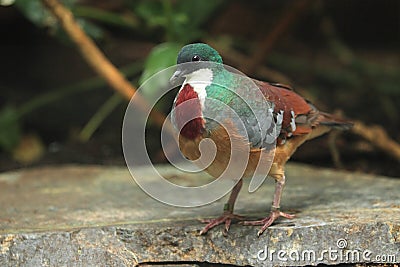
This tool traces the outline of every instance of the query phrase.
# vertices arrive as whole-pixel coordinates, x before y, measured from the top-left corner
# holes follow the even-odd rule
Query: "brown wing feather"
[[[305,99],[291,90],[286,87],[278,86],[273,85],[269,83],[256,80],[253,80],[260,89],[266,98],[268,100],[274,103],[274,112],[279,113],[283,110],[283,115],[282,128],[281,132],[286,134],[297,135],[306,134],[312,131],[312,126],[310,123],[310,119],[314,117],[318,111],[313,109],[313,107],[309,105]],[[296,128],[293,132],[291,128],[292,116],[292,111],[294,114],[294,120],[298,117],[304,121],[303,124],[301,120],[296,124]]]
[[[347,129],[351,127],[352,123],[348,121],[339,118],[327,113],[321,112],[301,96],[294,92],[291,87],[254,80],[256,84],[260,89],[266,98],[268,100],[274,103],[274,111],[276,114],[283,111],[283,117],[281,133],[281,137],[286,138],[292,136],[302,135],[311,133],[315,127],[320,125],[327,129],[334,127],[334,128]],[[293,119],[295,124],[295,129],[292,129]]]

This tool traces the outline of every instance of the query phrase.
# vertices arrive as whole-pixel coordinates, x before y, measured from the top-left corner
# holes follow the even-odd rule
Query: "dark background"
[[[265,80],[290,83],[300,93],[324,111],[338,112],[354,120],[359,120],[368,125],[382,125],[389,136],[399,143],[400,77],[400,2],[396,0],[305,1],[302,10],[295,10],[300,1],[196,1],[186,4],[182,1],[63,1],[80,21],[87,32],[116,66],[120,67],[137,62],[139,69],[128,77],[136,87],[151,52],[160,44],[167,42],[180,46],[190,42],[201,41],[210,43],[223,55],[226,63],[244,71],[247,61],[265,42],[278,25],[294,12],[295,16],[289,26],[280,32],[279,36],[254,70],[245,74]],[[81,140],[81,130],[99,109],[114,93],[107,85],[100,85],[93,89],[72,89],[76,84],[96,76],[94,72],[82,58],[73,44],[49,14],[43,14],[44,10],[39,1],[16,1],[13,5],[0,7],[0,74],[0,140],[0,171],[11,170],[16,168],[65,163],[100,164],[124,165],[121,144],[121,131],[122,121],[127,102],[123,101],[104,117],[93,135],[87,140]],[[399,161],[350,131],[337,136],[335,145],[341,156],[341,162],[334,164],[326,136],[309,142],[300,148],[292,161],[311,163],[317,166],[342,167],[349,170],[388,175],[399,177]],[[153,142],[150,149],[154,162],[163,162],[157,142]],[[29,109],[30,103],[43,96],[48,101]],[[163,112],[168,112],[171,99],[166,99],[162,106]],[[29,110],[16,116],[27,105]],[[45,97],[52,93],[56,95],[53,99]],[[66,93],[69,89],[75,93]]]

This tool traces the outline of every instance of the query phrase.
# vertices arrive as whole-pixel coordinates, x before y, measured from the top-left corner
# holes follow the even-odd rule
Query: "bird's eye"
[[[201,60],[200,56],[196,55],[195,54],[192,58],[192,62],[199,61]]]

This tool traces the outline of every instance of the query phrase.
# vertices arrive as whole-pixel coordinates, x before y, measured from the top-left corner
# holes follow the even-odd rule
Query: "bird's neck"
[[[201,69],[194,71],[194,72],[187,75],[179,94],[183,91],[184,86],[188,84],[189,86],[193,88],[194,92],[197,93],[197,96],[200,102],[202,110],[204,110],[204,104],[205,100],[207,97],[207,92],[206,88],[211,85],[212,85],[213,81],[214,75],[212,70],[208,68],[203,68],[205,69]],[[185,96],[183,94],[182,98]],[[188,99],[184,99],[182,100],[186,100]]]

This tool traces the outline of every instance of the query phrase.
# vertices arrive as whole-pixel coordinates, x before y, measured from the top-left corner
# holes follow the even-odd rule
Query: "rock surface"
[[[217,216],[221,214],[226,197],[212,204],[197,208],[180,208],[168,206],[151,198],[136,185],[126,168],[91,166],[61,166],[23,170],[0,174],[0,266],[128,266],[151,263],[184,265],[208,263],[261,266],[296,266],[324,264],[333,265],[344,263],[384,263],[394,264],[400,262],[400,179],[314,168],[292,164],[287,167],[287,185],[283,197],[282,210],[297,214],[294,220],[281,219],[267,230],[261,237],[257,237],[258,228],[233,224],[227,237],[222,235],[221,227],[214,228],[205,236],[197,235],[203,226],[197,219]],[[249,194],[245,184],[238,199],[236,212],[252,218],[261,218],[267,215],[273,192],[273,181],[269,180],[255,193]],[[184,175],[169,167],[159,165],[159,170],[177,182],[188,183]],[[198,180],[209,180],[208,175],[196,174]],[[143,176],[148,173],[143,168]]]

